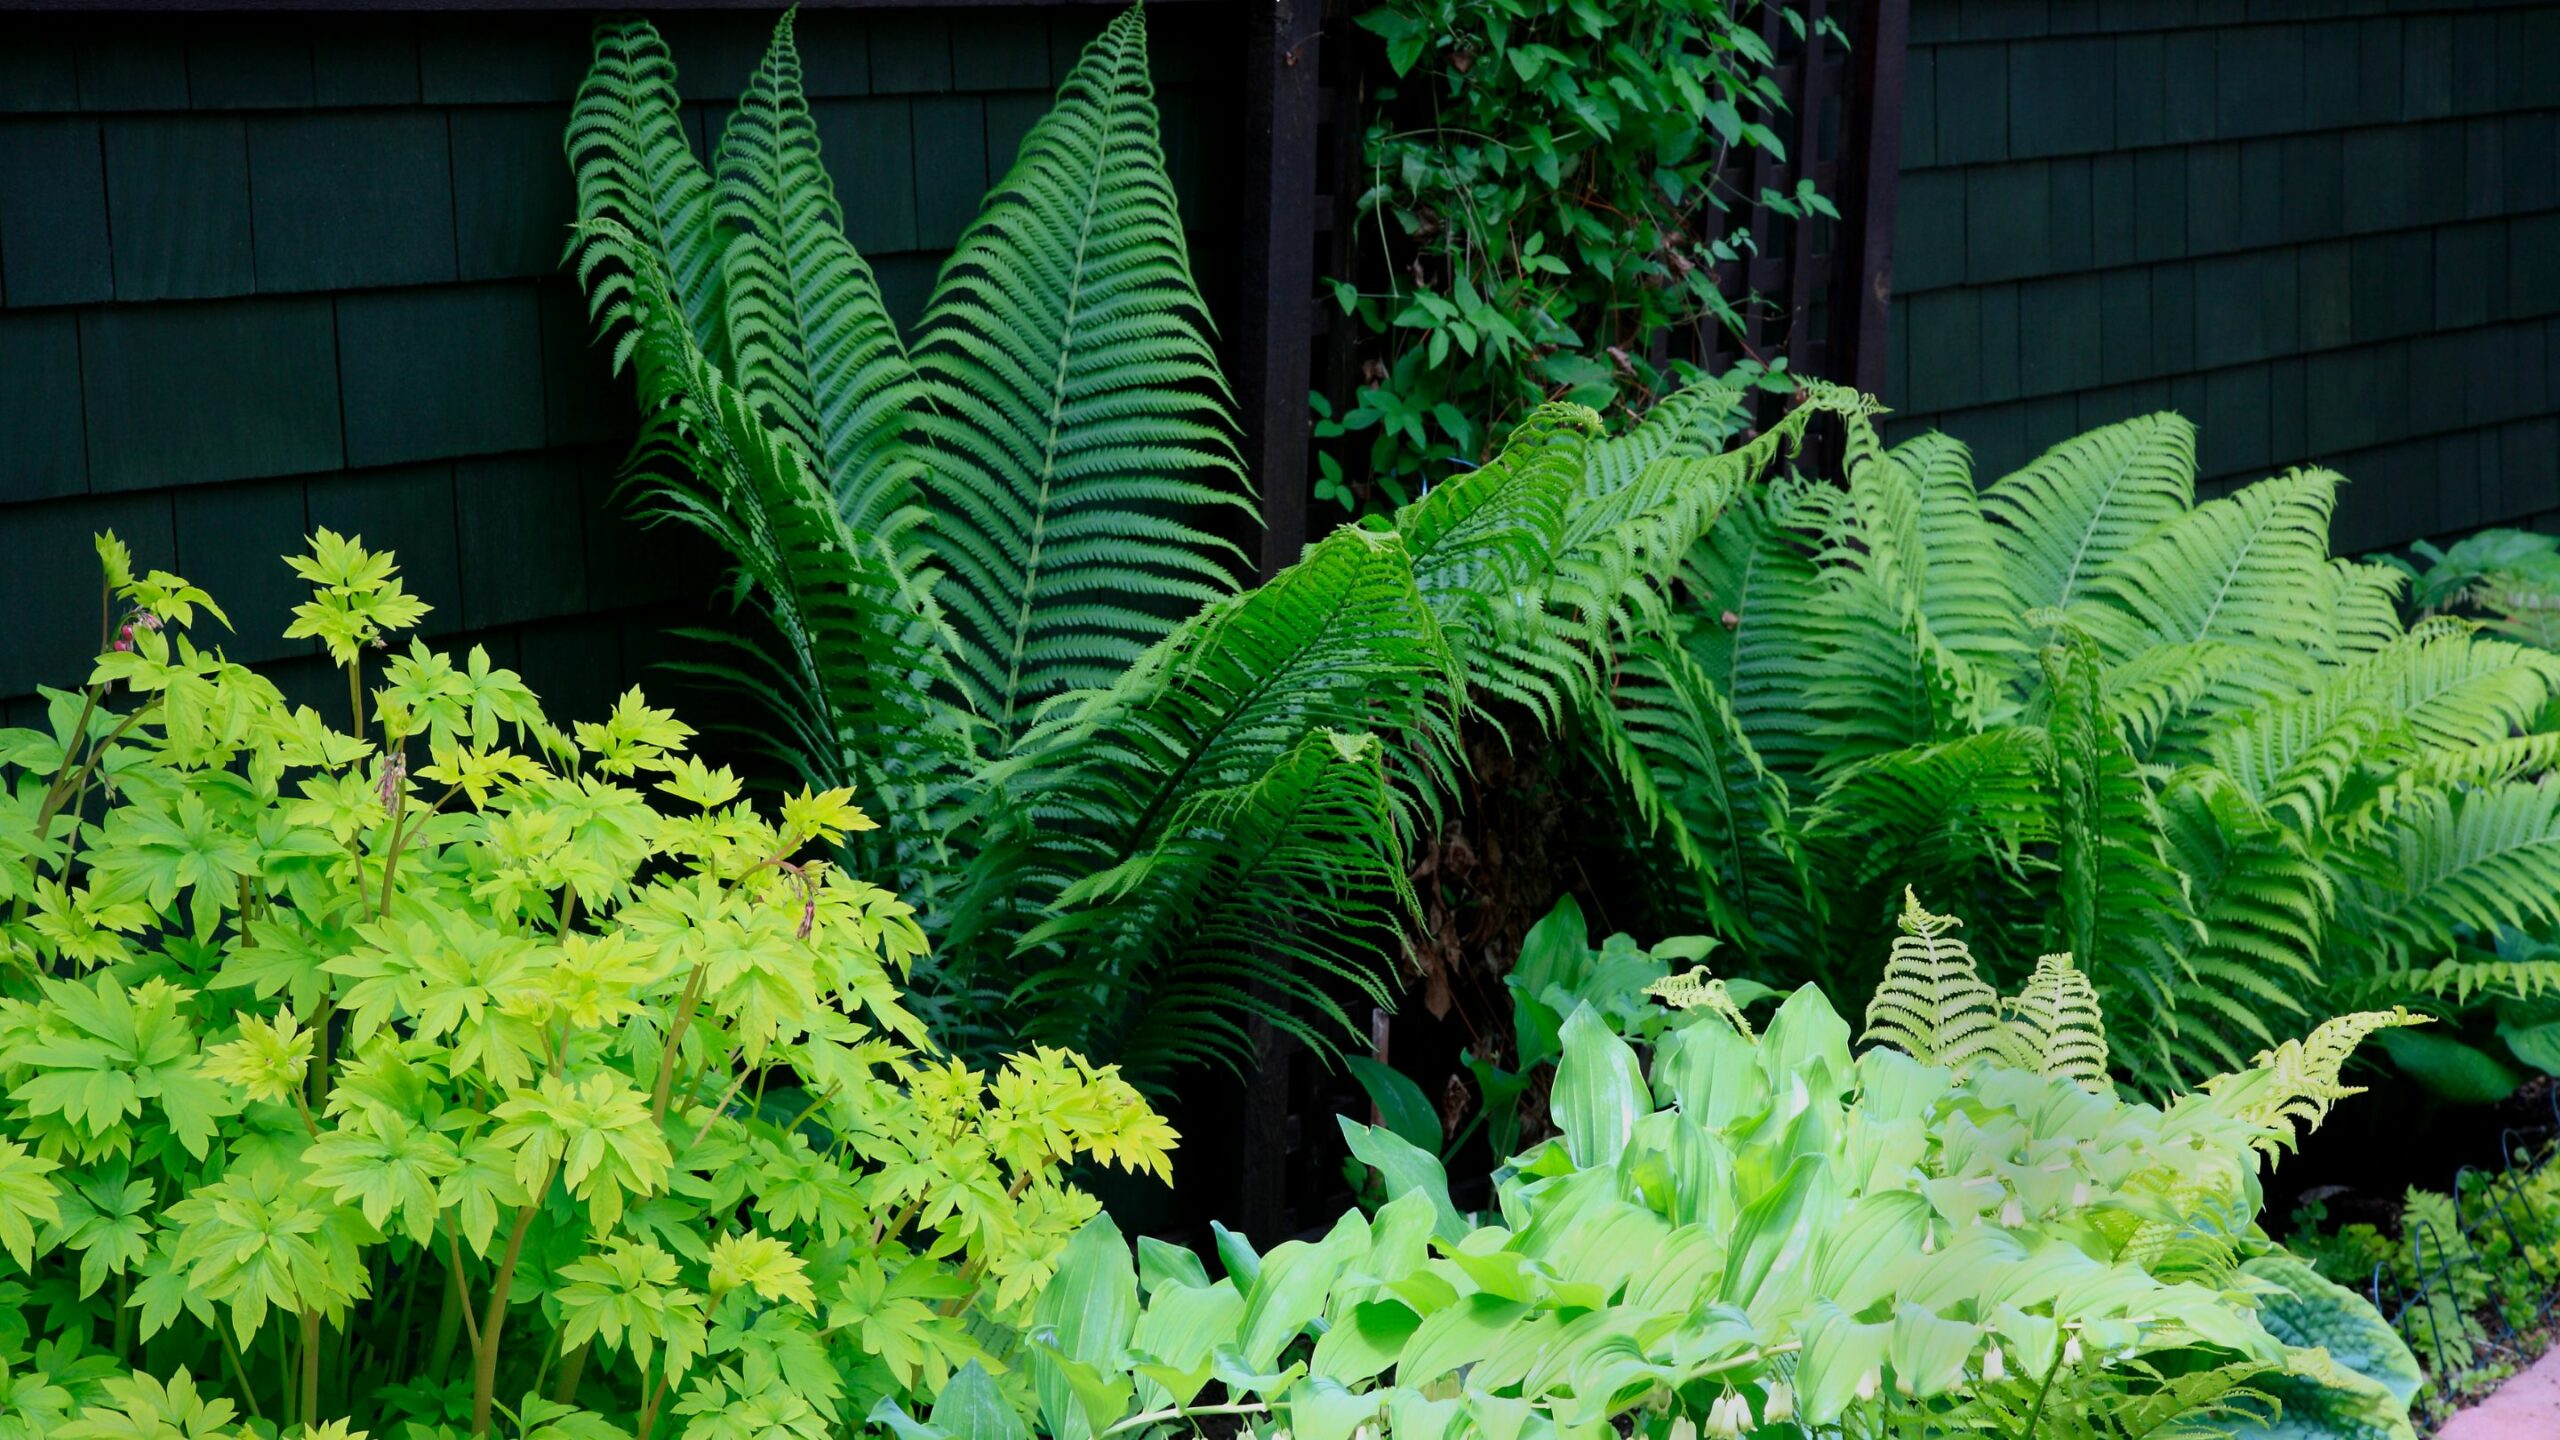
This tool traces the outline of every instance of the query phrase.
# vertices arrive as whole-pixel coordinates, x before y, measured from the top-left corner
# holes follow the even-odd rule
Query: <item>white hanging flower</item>
[[[1691,1418],[1684,1414],[1674,1418],[1669,1430],[1667,1440],[1699,1440],[1699,1428]]]
[[[2026,1218],[2022,1203],[2013,1194],[2004,1203],[2001,1210],[2000,1223],[2005,1228],[2018,1228],[2024,1225]]]
[[[1770,1387],[1764,1406],[1764,1420],[1771,1424],[1783,1423],[1795,1417],[1796,1399],[1790,1386],[1784,1382],[1774,1382]]]
[[[1701,1432],[1709,1440],[1737,1440],[1742,1428],[1732,1415],[1732,1402],[1736,1397],[1729,1392],[1711,1403]]]
[[[2079,1338],[2075,1335],[2066,1338],[2062,1353],[2062,1363],[2069,1367],[2075,1367],[2082,1363],[2084,1356]]]
[[[1922,1251],[1924,1255],[1933,1254],[1936,1250],[1933,1227],[1924,1231],[1924,1237]]]
[[[1881,1382],[1880,1370],[1871,1367],[1859,1377],[1855,1392],[1857,1400],[1864,1401],[1873,1400],[1877,1395]]]
[[[2001,1348],[1996,1342],[1988,1347],[1981,1365],[1981,1378],[1986,1382],[1998,1382],[2006,1377],[2005,1359]]]
[[[2071,1203],[2074,1208],[2085,1208],[2091,1203],[2092,1191],[2088,1182],[2084,1179],[2076,1183],[2071,1196]]]

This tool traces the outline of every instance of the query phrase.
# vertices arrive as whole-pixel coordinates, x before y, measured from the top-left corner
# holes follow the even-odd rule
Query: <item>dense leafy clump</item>
[[[1329,1047],[1358,1032],[1345,996],[1377,1001],[1412,901],[1406,880],[1411,837],[1453,789],[1457,725],[1472,706],[1513,700],[1552,725],[1591,702],[1635,627],[1666,612],[1674,569],[1726,500],[1795,444],[1810,410],[1729,458],[1705,455],[1723,410],[1708,394],[1674,398],[1643,428],[1604,440],[1590,410],[1555,404],[1530,413],[1498,457],[1396,513],[1326,537],[1260,588],[1238,591],[1226,517],[1249,500],[1158,148],[1139,11],[1128,11],[1091,45],[962,240],[905,348],[848,244],[799,91],[792,24],[782,25],[706,176],[683,152],[670,60],[645,22],[607,22],[568,139],[585,217],[576,256],[603,330],[635,376],[645,420],[633,476],[651,511],[704,529],[734,559],[750,618],[707,672],[769,704],[768,746],[819,788],[857,783],[883,821],[852,852],[917,903],[935,952],[919,973],[919,1007],[943,1037],[977,1055],[1030,1038],[1117,1060],[1151,1081],[1186,1063],[1248,1056],[1256,1019]]]
[[[1546,1138],[1502,1166],[1488,1213],[1459,1210],[1438,1159],[1395,1133],[1344,1122],[1351,1149],[1380,1175],[1383,1204],[1265,1252],[1222,1230],[1219,1279],[1191,1253],[1141,1240],[1134,1258],[1106,1218],[1079,1233],[1042,1304],[1058,1343],[1034,1354],[1039,1404],[1018,1423],[1057,1436],[1166,1433],[1210,1415],[1243,1416],[1255,1433],[1347,1437],[1809,1435],[2412,1435],[2406,1411],[2417,1380],[2408,1352],[2363,1300],[2321,1279],[2254,1230],[2261,1145],[2292,1137],[2294,1101],[2335,1090],[2335,1078],[2263,1061],[2159,1109],[1985,1052],[1960,1072],[1884,1046],[1852,1056],[1849,1027],[1811,986],[1785,998],[1756,1033],[1724,1004],[1622,1007],[1627,982],[1650,965],[1634,947],[1613,944],[1579,977],[1608,1007],[1579,1002],[1560,1025]],[[895,1422],[909,1436],[989,1434],[973,1409]],[[1652,983],[1681,1000],[1718,992],[1693,971]],[[1912,906],[1914,935],[1951,925]]]
[[[1838,25],[1795,6],[1655,0],[1387,0],[1356,12],[1356,23],[1381,39],[1394,78],[1371,92],[1359,171],[1356,240],[1364,284],[1333,280],[1361,378],[1352,394],[1317,397],[1320,445],[1316,498],[1356,510],[1400,506],[1459,463],[1483,460],[1534,406],[1552,398],[1635,415],[1680,389],[1718,395],[1722,431],[1747,425],[1748,381],[1791,390],[1782,359],[1771,374],[1752,363],[1712,382],[1678,352],[1703,359],[1706,331],[1742,328],[1752,299],[1732,299],[1756,244],[1747,227],[1755,207],[1793,222],[1840,217],[1806,180],[1789,193],[1738,190],[1724,174],[1743,155],[1784,162],[1788,146],[1774,128],[1786,108],[1766,27],[1774,18],[1805,41],[1809,24],[1836,42]]]
[[[2176,1088],[2342,1009],[2401,1002],[2451,1009],[2481,994],[2549,991],[2560,969],[2487,953],[2501,927],[2560,922],[2560,791],[2540,781],[2559,743],[2540,718],[2560,683],[2560,660],[2449,618],[2399,619],[2395,571],[2331,558],[2326,534],[2339,476],[2296,471],[2198,503],[2190,426],[2163,414],[2104,428],[2061,445],[2018,473],[1978,490],[1962,446],[1934,434],[1886,452],[1853,415],[1845,486],[1780,479],[1739,499],[1688,560],[1695,605],[1638,653],[1600,727],[1653,835],[1678,857],[1714,930],[1768,965],[1807,963],[1833,984],[1861,987],[1906,883],[1961,899],[1994,973],[2024,980],[2039,954],[2067,952],[2095,988],[2117,1038],[2111,1061],[2153,1089]],[[2412,1037],[2396,1054],[2460,1043]]]
[[[985,1073],[934,1052],[900,991],[926,941],[908,905],[826,858],[873,823],[841,788],[749,805],[734,774],[684,753],[690,730],[633,691],[599,721],[556,726],[514,672],[395,640],[424,614],[388,555],[323,529],[294,567],[314,588],[291,633],[317,638],[343,670],[356,713],[342,730],[201,638],[222,612],[176,575],[134,572],[112,536],[101,541],[118,635],[79,691],[51,693],[44,727],[0,732],[0,1094],[0,1241],[18,1275],[0,1285],[0,1435],[87,1440],[361,1432],[412,1440],[505,1432],[532,1440],[822,1434],[855,1423],[880,1401],[936,1393],[957,1367],[1002,1364],[1071,1234],[1099,1210],[1069,1174],[1095,1164],[1165,1175],[1173,1134],[1116,1072],[1057,1049],[1025,1050]]]

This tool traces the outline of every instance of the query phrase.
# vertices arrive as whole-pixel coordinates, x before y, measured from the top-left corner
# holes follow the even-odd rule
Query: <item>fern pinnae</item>
[[[925,536],[946,576],[944,592],[961,641],[960,669],[980,708],[1011,734],[1037,701],[1066,689],[1101,683],[1172,628],[1168,616],[1232,592],[1242,552],[1201,527],[1166,518],[1133,537],[1124,519],[1131,508],[1166,516],[1198,508],[1251,513],[1251,498],[1161,155],[1143,54],[1144,20],[1135,7],[1115,18],[1088,48],[944,268],[920,331],[914,358],[930,403],[917,422],[932,463],[925,485],[937,512]]]
[[[1898,926],[1902,933],[1894,942],[1883,977],[1867,1009],[1864,1041],[1890,1044],[1925,1064],[1945,1066],[1961,1074],[1980,1061],[2016,1063],[2015,1039],[2001,1016],[2001,998],[1979,975],[1968,946],[1952,934],[1962,920],[1926,911],[1907,888]]]
[[[817,129],[803,91],[793,12],[786,12],[720,140],[716,158],[718,218],[731,233],[722,257],[725,322],[738,385],[800,439],[827,480],[839,513],[855,533],[896,535],[918,523],[916,480],[920,462],[905,433],[920,398],[918,381],[869,267],[845,237],[843,215],[821,157]]]
[[[2069,953],[2043,955],[2021,994],[2007,1002],[2011,1026],[2018,1039],[2018,1058],[2032,1060],[2038,1073],[2067,1077],[2097,1093],[2112,1093],[2107,1036],[2097,993],[2087,974],[2076,967]]]
[[[2009,560],[2013,587],[2025,607],[2064,607],[2079,598],[2091,576],[2105,569],[2137,541],[2187,511],[2193,504],[2196,436],[2193,425],[2177,414],[2165,412],[2124,421],[2064,441],[2022,470],[1992,484],[1983,494],[1983,507]]]
[[[605,19],[594,26],[591,69],[576,94],[564,143],[577,191],[577,212],[581,222],[610,221],[621,237],[584,227],[569,241],[572,255],[590,251],[598,241],[644,248],[664,268],[695,343],[714,356],[720,353],[720,238],[715,220],[713,180],[695,154],[682,126],[675,64],[657,30],[643,18]]]

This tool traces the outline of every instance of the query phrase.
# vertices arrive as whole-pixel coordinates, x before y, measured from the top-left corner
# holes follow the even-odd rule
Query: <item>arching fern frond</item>
[[[644,428],[626,471],[644,493],[644,513],[693,525],[718,542],[738,565],[738,588],[771,622],[775,647],[748,645],[744,653],[762,662],[737,673],[741,684],[775,704],[813,783],[840,783],[858,776],[893,797],[927,794],[956,777],[970,746],[961,721],[933,698],[943,677],[929,606],[884,547],[851,534],[796,447],[766,426],[756,407],[709,362],[695,344],[652,253],[608,221],[584,227],[598,242],[581,260],[602,331],[635,372]],[[910,814],[907,840],[930,837],[931,826]]]
[[[1070,689],[1107,684],[1186,612],[1232,592],[1244,556],[1210,528],[1215,512],[1253,513],[1225,385],[1207,339],[1208,319],[1188,266],[1176,200],[1164,169],[1140,11],[1132,6],[1094,39],[944,267],[913,351],[929,404],[918,423],[934,517],[925,537],[945,578],[941,593],[958,639],[957,669],[974,704],[1007,734],[1019,734],[1037,703]]]
[[[713,182],[689,144],[681,121],[674,63],[656,29],[644,18],[600,19],[594,27],[591,66],[573,105],[565,145],[577,192],[577,212],[583,226],[571,242],[572,252],[590,252],[596,244],[627,244],[655,256],[667,275],[694,342],[711,354],[720,354],[720,237],[715,230]]]
[[[1018,994],[1035,1001],[1030,1035],[1086,1053],[1111,1055],[1137,1074],[1159,1075],[1211,1060],[1243,1070],[1255,1057],[1247,1022],[1257,1017],[1326,1055],[1364,1033],[1334,997],[1332,985],[1346,985],[1380,1007],[1390,1002],[1383,950],[1416,913],[1381,745],[1375,737],[1320,730],[1304,735],[1248,784],[1194,791],[1160,830],[1153,848],[1076,883],[1060,899],[1058,914],[1022,938],[1025,950],[1061,949],[1069,962],[1026,981]]]
[[[1741,1008],[1732,998],[1725,981],[1711,975],[1703,966],[1650,983],[1643,992],[1674,1010],[1705,1009],[1725,1020],[1743,1038],[1753,1038],[1755,1032]]]
[[[720,140],[717,157],[717,215],[732,234],[721,258],[727,347],[739,388],[801,442],[826,481],[848,528],[860,535],[896,535],[921,520],[914,508],[919,462],[906,433],[921,390],[869,267],[845,237],[843,216],[820,156],[817,129],[802,90],[793,13],[786,12]]]
[[[2196,435],[2193,425],[2175,413],[2159,413],[2106,426],[2062,442],[2024,469],[1992,484],[1983,495],[1984,510],[1997,525],[1997,537],[2008,562],[2011,587],[2024,608],[2066,607],[2081,597],[2095,576],[2107,570],[2140,539],[2186,513],[2193,504]]]
[[[2560,921],[2560,784],[2547,782],[2509,781],[2487,789],[2420,793],[2401,811],[2382,839],[2387,865],[2373,882],[2355,887],[2346,931],[2373,957],[2377,971],[2427,964],[2452,950],[2459,932],[2493,933],[2501,926],[2519,928]]]
[[[2333,651],[2336,592],[2328,552],[2328,527],[2339,478],[2315,469],[2264,480],[2187,512],[2128,547],[2089,581],[2086,594],[2069,609],[2119,660],[2142,646],[2219,639],[2243,641],[2262,647],[2270,663],[2289,657],[2306,665]]]
[[[2362,1041],[2381,1029],[2426,1024],[2426,1018],[2399,1007],[2385,1011],[2357,1012],[2327,1020],[2302,1039],[2290,1040],[2257,1056],[2249,1069],[2213,1079],[2201,1094],[2183,1097],[2171,1110],[2172,1116],[2191,1107],[2206,1113],[2235,1119],[2265,1132],[2257,1143],[2269,1155],[2294,1146],[2301,1132],[2317,1127],[2337,1101],[2363,1091],[2342,1081],[2344,1067]]]
[[[1963,922],[1952,916],[1933,915],[1921,907],[1914,893],[1906,889],[1900,929],[1882,979],[1867,1009],[1864,1041],[1887,1043],[1925,1064],[1945,1066],[1961,1074],[1979,1060],[2017,1064],[2012,1034],[2002,1018],[2000,996],[1980,978],[1968,947],[1951,932]]]

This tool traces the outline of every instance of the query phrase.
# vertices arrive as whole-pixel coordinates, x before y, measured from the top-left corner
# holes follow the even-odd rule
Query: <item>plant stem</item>
[[[652,1100],[652,1122],[663,1123],[671,1098],[675,1064],[684,1033],[699,1004],[707,969],[706,965],[698,965],[688,980],[680,999],[663,1047]]]
[[[547,1194],[554,1175],[546,1173],[541,1184],[532,1190],[533,1199],[518,1209],[502,1259],[493,1275],[484,1316],[474,1335],[475,1357],[472,1436],[488,1436],[507,1301],[521,1252],[543,1195]]]
[[[2055,1362],[2048,1370],[2040,1386],[2026,1425],[2020,1436],[2020,1440],[2033,1440],[2040,1425],[2041,1417],[2056,1377],[2063,1366],[2063,1362],[2058,1352]]]
[[[551,1391],[551,1399],[562,1404],[573,1404],[582,1378],[582,1374],[592,1343],[592,1339],[579,1344],[564,1357],[560,1373]]]
[[[301,1361],[299,1417],[305,1426],[317,1424],[321,1337],[321,1318],[318,1311],[306,1309],[300,1313]]]

